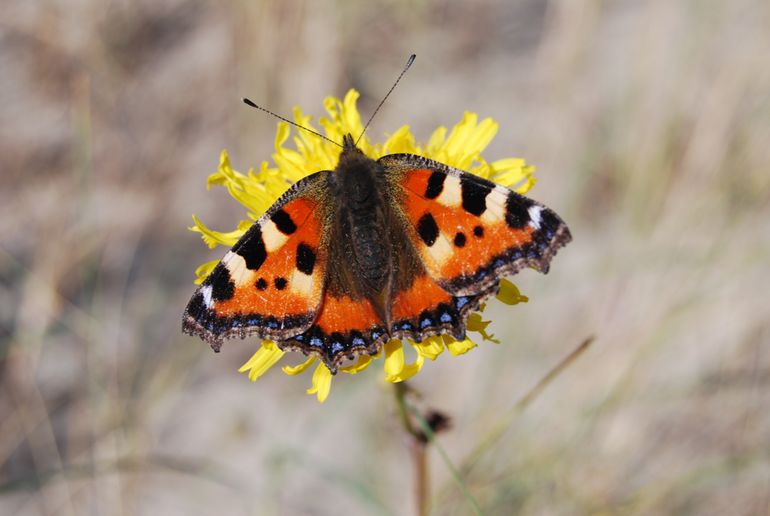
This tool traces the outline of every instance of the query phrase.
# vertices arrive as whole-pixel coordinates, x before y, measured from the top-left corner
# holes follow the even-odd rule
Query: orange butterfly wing
[[[556,214],[545,206],[501,186],[474,175],[419,156],[404,154],[384,156],[379,161],[393,176],[400,190],[402,211],[407,221],[409,235],[429,275],[446,291],[457,296],[473,295],[496,290],[499,278],[517,272],[526,266],[547,273],[550,261],[559,248],[567,244],[572,239],[568,228]]]
[[[305,331],[278,343],[281,349],[299,351],[316,355],[335,373],[343,361],[364,353],[375,354],[389,338],[410,338],[419,342],[430,336],[449,333],[459,340],[465,338],[465,322],[470,312],[478,308],[483,299],[493,292],[470,296],[454,296],[444,290],[429,276],[422,271],[409,288],[396,293],[392,301],[392,312],[393,322],[389,332],[371,304],[366,298],[354,299],[347,295],[334,295],[327,289],[324,294],[317,320]]]
[[[325,179],[330,172],[322,171],[307,177],[292,186],[241,238],[196,290],[185,311],[183,318],[183,330],[192,335],[199,335],[217,351],[224,339],[239,336],[256,335],[262,338],[281,340],[306,330],[316,318],[321,305],[326,267],[326,255],[324,246],[323,205]]]

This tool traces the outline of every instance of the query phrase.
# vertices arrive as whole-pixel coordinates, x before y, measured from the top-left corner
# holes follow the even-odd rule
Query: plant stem
[[[429,490],[429,477],[426,448],[426,442],[421,432],[416,430],[411,420],[409,408],[406,401],[406,393],[410,390],[404,382],[394,383],[394,393],[399,411],[400,420],[405,431],[408,435],[410,442],[410,450],[414,467],[414,483],[416,511],[417,516],[427,516],[428,512]]]
[[[416,439],[412,439],[412,451],[415,473],[415,493],[416,511],[418,516],[427,516],[428,512],[429,475],[427,462],[426,443],[419,441]]]

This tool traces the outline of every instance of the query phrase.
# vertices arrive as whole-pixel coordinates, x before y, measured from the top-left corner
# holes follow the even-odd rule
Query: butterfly
[[[218,352],[226,338],[254,336],[275,341],[281,349],[317,356],[334,374],[342,362],[363,354],[376,354],[387,340],[407,338],[419,342],[433,335],[448,334],[459,340],[465,339],[467,317],[486,299],[499,291],[499,280],[528,266],[545,274],[556,251],[571,240],[570,230],[558,215],[544,205],[480,177],[421,156],[409,154],[390,154],[375,160],[365,156],[348,133],[344,138],[337,168],[316,172],[295,183],[253,224],[198,287],[183,313],[183,332],[200,337]]]

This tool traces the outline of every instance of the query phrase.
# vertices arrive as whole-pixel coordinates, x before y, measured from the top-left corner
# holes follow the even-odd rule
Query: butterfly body
[[[344,251],[344,255],[332,261],[330,266],[344,269],[335,272],[331,284],[341,294],[351,294],[369,299],[375,306],[379,316],[386,322],[387,303],[393,283],[393,266],[394,250],[392,246],[394,221],[389,190],[384,171],[378,163],[366,156],[346,137],[339,165],[328,178],[333,224],[331,228],[331,240],[349,244],[337,247]]]
[[[375,160],[364,155],[347,134],[336,170],[316,172],[295,184],[249,229],[199,287],[184,312],[183,331],[200,336],[218,351],[225,338],[253,335],[276,341],[281,348],[316,355],[335,373],[340,363],[363,353],[374,354],[389,338],[409,338],[419,341],[444,332],[462,340],[468,315],[499,288],[499,278],[529,266],[546,273],[553,254],[571,239],[567,226],[548,208],[487,180],[416,155],[394,154]]]

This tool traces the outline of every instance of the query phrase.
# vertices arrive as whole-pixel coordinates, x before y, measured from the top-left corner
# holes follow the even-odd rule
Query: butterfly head
[[[357,147],[352,135],[348,133],[343,138],[342,151],[340,155],[336,171],[342,174],[356,176],[369,175],[375,172],[378,168],[376,162],[367,156]]]
[[[342,143],[343,152],[347,151],[358,150],[356,143],[351,134],[347,132],[347,134],[343,136],[343,145]]]

